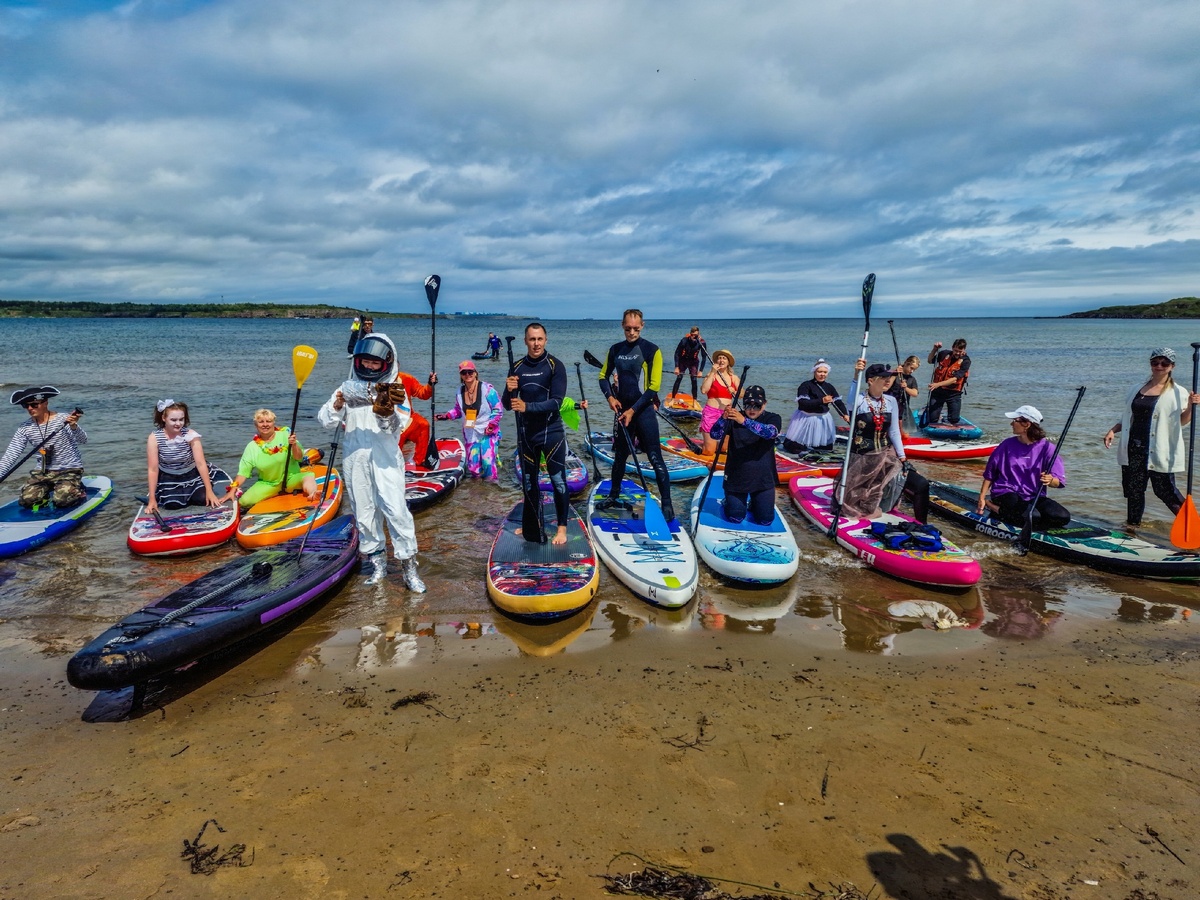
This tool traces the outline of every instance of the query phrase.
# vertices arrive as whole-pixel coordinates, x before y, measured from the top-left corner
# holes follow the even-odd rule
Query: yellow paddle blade
[[[295,377],[298,390],[302,388],[305,382],[312,372],[315,366],[318,354],[314,348],[306,345],[299,345],[294,348],[292,360]]]
[[[1177,548],[1190,550],[1200,548],[1200,518],[1190,493],[1176,517],[1172,527],[1170,536],[1172,544]]]

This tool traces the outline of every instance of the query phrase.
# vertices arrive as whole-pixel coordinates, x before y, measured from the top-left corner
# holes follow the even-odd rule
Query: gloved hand
[[[500,429],[500,425],[496,422],[489,422],[485,429],[485,434],[491,436],[496,434]]]
[[[387,418],[394,414],[396,405],[403,403],[406,397],[406,393],[402,382],[377,384],[375,388],[375,394],[373,402],[373,412],[378,416]]]

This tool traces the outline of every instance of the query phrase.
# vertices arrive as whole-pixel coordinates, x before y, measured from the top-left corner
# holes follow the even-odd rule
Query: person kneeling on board
[[[82,411],[78,409],[69,414],[51,412],[48,401],[60,393],[53,385],[16,390],[9,399],[13,405],[23,407],[29,415],[29,420],[18,427],[0,461],[0,478],[6,477],[22,462],[27,453],[41,445],[39,467],[30,474],[18,497],[18,503],[22,508],[36,510],[50,502],[58,509],[67,509],[76,506],[86,498],[86,491],[82,483],[83,462],[79,447],[87,442],[87,434],[78,424]]]
[[[724,473],[724,492],[723,517],[730,522],[741,523],[749,512],[752,523],[770,525],[775,516],[775,492],[778,479],[774,450],[776,439],[782,427],[782,419],[777,413],[764,411],[767,401],[765,389],[758,385],[751,385],[745,391],[742,402],[743,412],[731,405],[712,426],[711,434],[718,443],[729,433],[729,442]]]
[[[1046,495],[1040,488],[1062,488],[1067,483],[1061,457],[1055,459],[1052,466],[1045,466],[1056,449],[1042,428],[1043,416],[1037,408],[1030,405],[1021,405],[1015,411],[1004,414],[1011,420],[1013,435],[1000,443],[990,456],[985,467],[976,512],[982,514],[988,510],[1009,525],[1023,526],[1031,503],[1037,494],[1038,500],[1032,516],[1033,530],[1042,531],[1067,525],[1071,517],[1067,509]]]

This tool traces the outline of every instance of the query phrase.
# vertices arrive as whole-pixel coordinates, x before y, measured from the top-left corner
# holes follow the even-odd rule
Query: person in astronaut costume
[[[385,524],[391,535],[393,548],[405,585],[415,593],[427,590],[417,571],[415,523],[405,501],[405,465],[397,439],[410,422],[411,414],[408,404],[398,405],[390,416],[378,416],[373,409],[373,387],[397,381],[398,368],[394,344],[385,334],[374,332],[362,338],[355,347],[350,378],[340,386],[318,412],[317,421],[327,429],[344,423],[345,431],[342,470],[360,535],[360,547],[370,565],[366,584],[380,584],[387,575]]]

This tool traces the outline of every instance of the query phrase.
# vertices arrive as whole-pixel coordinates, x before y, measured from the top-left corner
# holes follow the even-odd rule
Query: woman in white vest
[[[1194,406],[1200,402],[1200,394],[1192,393],[1174,382],[1172,375],[1176,360],[1176,352],[1168,347],[1159,347],[1150,352],[1150,377],[1127,395],[1119,422],[1104,435],[1104,444],[1107,449],[1119,434],[1118,461],[1122,468],[1122,489],[1127,502],[1127,526],[1139,526],[1143,519],[1147,482],[1157,496],[1173,513],[1178,513],[1185,499],[1176,486],[1174,475],[1186,471],[1188,460],[1182,428],[1190,423]]]

